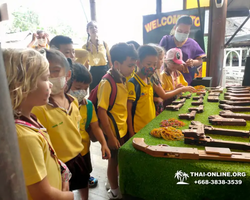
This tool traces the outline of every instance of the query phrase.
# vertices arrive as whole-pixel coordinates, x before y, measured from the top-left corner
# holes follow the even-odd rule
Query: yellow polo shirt
[[[85,65],[85,64],[88,59],[88,51],[87,51],[83,49],[75,49],[75,53],[76,61],[74,62],[81,63],[79,64]]]
[[[177,77],[175,84],[172,77],[172,76],[167,73],[163,71],[160,76],[162,83],[162,88],[166,91],[170,91],[175,89],[175,85],[181,84],[185,86],[188,86],[188,84],[185,79],[181,72],[177,71],[178,76]]]
[[[127,133],[127,103],[128,91],[125,84],[121,83],[116,83],[117,87],[117,94],[114,105],[110,112],[113,116],[116,122],[119,131],[120,137],[121,138],[123,138]],[[97,99],[98,97],[98,107],[100,107],[108,111],[111,88],[110,83],[106,80],[102,80],[99,85],[98,88]],[[113,133],[116,134],[112,121],[109,119]]]
[[[127,83],[134,75],[136,73],[135,70],[127,77],[126,78]]]
[[[85,105],[81,105],[80,108],[81,121],[80,122],[80,131],[82,138],[82,143],[84,147],[83,151],[81,153],[82,156],[86,155],[89,152],[90,142],[89,134],[86,132],[85,127],[87,120],[87,106]],[[90,124],[98,121],[98,119],[95,110],[94,106],[93,105],[92,118]]]
[[[138,132],[144,127],[152,120],[156,117],[155,104],[154,106],[153,95],[153,88],[150,81],[147,82],[150,84],[146,84],[135,72],[134,77],[138,82],[139,82],[141,90],[141,94],[139,99],[137,102],[135,113],[133,120],[134,132],[136,133]],[[128,100],[130,100],[134,102],[136,99],[136,93],[134,84],[130,82],[128,82]]]
[[[109,57],[109,49],[106,43],[105,42],[105,47],[103,41],[99,41],[98,50],[97,52],[97,47],[89,41],[88,42],[88,48],[86,43],[82,48],[88,51],[88,55],[89,65],[92,66],[98,66],[107,65],[108,62],[107,58],[107,54]],[[96,64],[95,59],[97,59],[99,60]]]
[[[50,139],[45,129],[37,128],[31,128],[20,124],[16,124],[16,128],[19,146],[25,181],[26,186],[32,185],[41,181],[47,176],[48,181],[51,186],[60,190],[62,189],[62,180],[61,176],[60,167],[57,161],[52,157],[50,152],[48,143],[38,131],[39,129],[50,143]],[[27,188],[28,198],[29,200],[33,200],[32,199]],[[51,143],[50,144],[52,147]]]
[[[79,110],[79,107],[77,99],[67,94],[66,96],[70,102],[70,106],[68,110],[58,107],[51,97],[48,104],[43,106],[34,107],[32,111],[37,117],[41,123],[47,130],[50,136],[51,141],[57,153],[59,159],[66,162],[76,157],[80,153],[82,152],[84,147],[82,143],[82,138],[80,132],[80,122],[81,118]]]

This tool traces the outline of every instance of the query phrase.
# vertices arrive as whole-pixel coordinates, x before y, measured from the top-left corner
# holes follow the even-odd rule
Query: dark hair
[[[81,64],[77,63],[73,63],[72,67],[73,69],[73,74],[74,74],[71,79],[72,79],[72,83],[74,81],[78,82],[81,82],[85,84],[90,84],[92,81],[92,76],[85,66]]]
[[[186,15],[182,16],[177,20],[176,26],[179,26],[180,24],[191,25],[193,24],[192,18],[190,16]]]
[[[37,30],[37,34],[40,34],[45,32],[42,30]]]
[[[125,43],[129,44],[133,44],[136,50],[138,50],[139,46],[140,47],[139,43],[138,43],[135,41],[129,41]]]
[[[136,50],[135,49],[134,45],[125,43],[119,43],[114,45],[113,45],[111,49],[110,50],[111,59],[113,66],[114,64],[114,62],[117,61],[122,64],[127,58],[127,57],[131,57],[131,59],[136,60],[138,59],[138,55]]]
[[[45,48],[39,51],[43,54],[43,51],[45,51],[46,57],[49,62],[54,62],[59,64],[63,67],[64,67],[66,72],[70,70],[71,70],[70,64],[66,57],[65,58],[64,54],[57,50],[53,49],[48,50],[48,49]]]
[[[60,35],[56,36],[50,41],[50,47],[53,48],[60,49],[60,45],[71,44],[73,44],[73,42],[71,38],[66,36]]]
[[[138,50],[139,57],[140,61],[142,61],[148,56],[158,56],[158,54],[155,48],[149,45],[142,45]]]

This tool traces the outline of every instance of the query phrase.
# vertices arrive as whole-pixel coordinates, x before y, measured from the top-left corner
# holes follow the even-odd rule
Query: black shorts
[[[129,138],[129,134],[127,133],[125,136],[119,139],[120,145],[121,146],[127,142]],[[118,159],[118,153],[119,149],[114,149],[116,150],[110,149],[111,154],[111,158]],[[107,142],[108,140],[108,139],[105,134],[105,138]]]
[[[91,83],[89,88],[90,92],[99,84],[103,76],[107,73],[108,69],[109,69],[107,65],[103,66],[95,66],[91,67],[90,72],[92,76],[92,83]]]
[[[65,163],[69,169],[72,174],[72,177],[69,182],[70,184],[70,190],[76,190],[86,188],[88,187],[88,183],[90,176],[91,171],[92,173],[92,168],[90,156],[90,152],[87,153],[87,154],[83,156],[80,154],[76,156],[76,157]]]

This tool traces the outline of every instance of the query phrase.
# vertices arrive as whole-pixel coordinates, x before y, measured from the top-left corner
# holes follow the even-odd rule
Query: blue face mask
[[[175,31],[175,39],[179,42],[183,42],[188,38],[189,34],[187,33],[180,33],[177,31]]]
[[[73,90],[75,91],[71,90],[70,90],[69,94],[77,98],[78,102],[80,103],[84,98],[87,94],[87,91],[85,90]]]

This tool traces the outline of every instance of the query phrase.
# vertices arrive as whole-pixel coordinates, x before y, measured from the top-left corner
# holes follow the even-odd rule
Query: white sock
[[[116,196],[119,194],[119,187],[115,189],[111,189],[111,191],[115,197]]]

